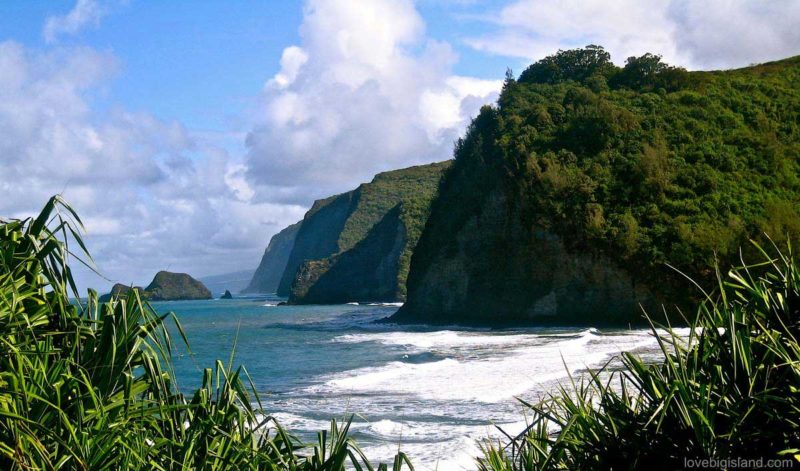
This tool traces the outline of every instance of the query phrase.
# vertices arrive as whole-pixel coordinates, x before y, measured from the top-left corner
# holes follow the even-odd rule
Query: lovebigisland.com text
[[[734,458],[726,459],[700,458],[684,458],[684,469],[721,470],[744,469],[795,469],[800,466],[799,460],[789,458],[773,459],[766,459],[762,457],[757,459]]]

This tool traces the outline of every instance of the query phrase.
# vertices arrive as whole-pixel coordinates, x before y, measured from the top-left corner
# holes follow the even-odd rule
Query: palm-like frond
[[[339,470],[347,466],[373,468],[348,436],[349,421],[341,428],[333,421],[330,433],[321,433],[318,445],[304,445],[261,410],[261,403],[244,369],[218,363],[204,371],[201,387],[188,396],[180,393],[172,367],[173,341],[165,323],[174,322],[183,342],[187,339],[174,314],[160,315],[132,289],[127,296],[99,304],[96,292],[90,290],[85,301],[80,300],[70,267],[71,258],[92,267],[92,261],[81,236],[82,225],[78,216],[59,196],[52,197],[38,217],[22,220],[0,221],[0,468],[13,470],[52,469],[145,469],[174,470],[181,469],[236,470],[244,469]],[[69,242],[80,248],[74,254]],[[395,470],[404,462],[396,460]]]

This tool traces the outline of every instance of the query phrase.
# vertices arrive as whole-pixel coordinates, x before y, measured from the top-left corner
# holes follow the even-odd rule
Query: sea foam
[[[401,332],[352,334],[337,337],[335,341],[352,343],[367,342],[408,347],[408,353],[431,351],[447,358],[425,363],[414,363],[395,361],[380,366],[361,368],[334,375],[315,388],[315,392],[403,394],[429,400],[456,401],[472,401],[490,403],[509,400],[534,390],[541,390],[540,385],[553,382],[581,369],[601,366],[609,357],[622,351],[655,345],[655,340],[650,334],[640,332],[609,335],[598,335],[597,331],[588,330],[572,334],[530,334],[504,335],[446,331],[422,333]]]

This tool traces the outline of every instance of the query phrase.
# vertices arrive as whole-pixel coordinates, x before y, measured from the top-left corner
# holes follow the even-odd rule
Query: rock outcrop
[[[186,300],[212,299],[212,294],[203,283],[193,278],[188,274],[163,271],[159,271],[149,285],[145,288],[128,286],[118,283],[113,286],[111,292],[103,295],[99,298],[100,302],[106,302],[110,300],[112,296],[119,297],[123,297],[127,295],[131,289],[137,290],[142,298],[151,301]]]
[[[589,323],[593,325],[622,324],[636,319],[635,315],[643,307],[650,312],[657,312],[659,295],[605,255],[588,251],[573,251],[568,249],[562,238],[548,230],[522,224],[523,219],[501,191],[493,190],[488,193],[479,209],[464,221],[464,225],[453,233],[451,243],[434,249],[427,247],[429,259],[423,270],[415,264],[408,283],[410,296],[392,320],[410,323],[485,325],[495,326],[521,324],[564,325]]]
[[[245,293],[272,293],[276,292],[294,245],[296,236],[301,224],[302,223],[298,222],[282,230],[271,238],[258,267],[249,284],[242,292]]]
[[[229,290],[225,290],[224,294],[219,298],[222,299],[233,299],[233,297],[230,291]]]
[[[190,300],[211,299],[213,294],[199,281],[184,273],[175,273],[164,271],[159,271],[156,275],[151,283],[145,288],[145,292],[149,300],[156,301],[179,300]]]

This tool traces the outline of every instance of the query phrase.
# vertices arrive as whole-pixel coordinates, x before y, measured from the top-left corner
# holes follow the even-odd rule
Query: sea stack
[[[153,280],[145,289],[149,299],[153,301],[212,299],[212,294],[203,283],[184,273],[175,273],[164,271],[159,271],[156,275]]]

